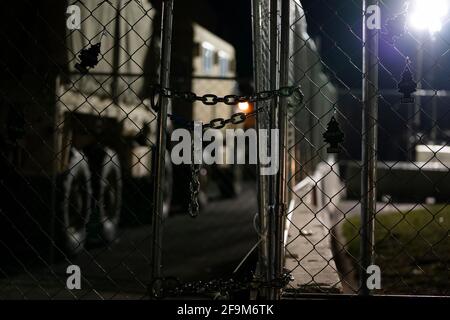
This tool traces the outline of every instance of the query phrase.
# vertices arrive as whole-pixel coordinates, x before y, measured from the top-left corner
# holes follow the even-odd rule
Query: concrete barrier
[[[394,201],[403,202],[422,202],[429,197],[433,197],[438,201],[446,201],[450,200],[450,179],[449,168],[440,162],[433,162],[378,162],[377,169],[377,197],[380,201],[383,196],[390,196]],[[340,166],[343,173],[348,198],[353,199],[360,199],[361,164],[358,162],[352,162],[348,161]]]

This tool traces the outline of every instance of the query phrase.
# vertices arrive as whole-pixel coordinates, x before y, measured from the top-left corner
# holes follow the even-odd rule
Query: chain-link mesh
[[[159,26],[157,10],[146,1],[41,1],[20,1],[5,8],[1,36],[3,47],[1,60],[2,134],[2,182],[2,192],[5,196],[1,211],[2,242],[2,298],[112,298],[139,297],[147,295],[148,275],[140,270],[149,264],[147,249],[149,237],[147,224],[151,215],[151,170],[156,116],[149,107],[143,82],[157,79],[158,71],[152,63],[159,58],[158,41]],[[80,278],[80,282],[74,278],[72,285],[68,278],[72,274]]]
[[[170,97],[167,146],[165,158],[165,180],[156,192],[163,193],[162,217],[164,226],[161,250],[162,278],[151,279],[153,234],[151,222],[154,211],[154,189],[156,156],[158,100],[154,88],[160,86],[162,1],[133,0],[36,2],[23,0],[9,6],[2,20],[1,85],[1,176],[2,204],[0,208],[1,250],[0,298],[72,298],[77,299],[148,298],[154,295],[191,297],[200,295],[211,298],[230,296],[237,291],[248,292],[254,261],[252,248],[257,241],[253,224],[256,207],[256,191],[254,165],[207,164],[177,165],[171,159],[170,152],[175,142],[169,136],[176,129],[186,129],[185,123],[199,123],[219,129],[216,123],[239,129],[251,125],[257,111],[252,102],[239,107],[237,102],[246,102],[237,86],[234,47],[199,25],[183,18],[182,3],[174,25],[171,79],[171,90],[191,91],[198,95],[229,97],[213,106],[201,100],[195,102],[187,97]],[[233,284],[242,277],[246,277],[244,284]],[[220,284],[220,290],[210,284],[212,280]],[[23,15],[23,4],[30,9]]]
[[[182,1],[175,1],[171,62],[160,52],[171,26],[162,25],[163,1],[132,0],[42,1],[20,0],[8,5],[1,13],[0,94],[1,193],[0,218],[0,298],[60,298],[83,299],[201,297],[216,299],[297,297],[304,293],[401,294],[449,295],[449,286],[449,132],[447,107],[450,101],[448,1],[398,1],[252,0],[254,91],[239,92],[235,48],[189,18]],[[177,141],[171,139],[175,129],[185,129],[192,135],[198,125],[202,134],[209,129],[258,129],[255,142],[250,135],[235,151],[228,140],[215,152],[232,154],[234,161],[244,154],[245,163],[195,163],[196,144],[192,139],[189,148],[191,164],[175,164],[170,154]],[[260,155],[265,153],[282,160],[279,172],[267,175]],[[160,107],[168,106],[167,145],[156,144],[163,134]],[[155,195],[162,195],[162,206],[155,208]],[[161,164],[164,157],[164,180],[156,168]],[[170,87],[162,86],[162,75],[170,78]],[[256,163],[250,163],[252,152],[257,153]],[[170,73],[160,66],[169,61]],[[271,138],[280,136],[278,147]],[[208,148],[204,140],[199,149]]]
[[[374,294],[403,294],[448,295],[448,260],[449,238],[447,182],[448,174],[448,129],[446,125],[448,98],[448,27],[446,15],[449,3],[444,1],[429,4],[432,11],[443,19],[441,24],[434,20],[429,30],[417,31],[413,24],[430,24],[429,17],[419,11],[428,5],[421,1],[368,1],[366,17],[375,16],[375,33],[379,41],[379,49],[366,48],[375,59],[378,69],[375,83],[370,77],[375,69],[371,66],[363,72],[362,48],[368,45],[361,32],[364,12],[362,1],[345,1],[277,1],[277,35],[285,19],[289,19],[289,83],[300,86],[304,96],[303,103],[289,102],[286,152],[288,203],[283,219],[284,239],[280,239],[275,233],[264,235],[276,241],[284,241],[283,266],[292,279],[283,292],[287,297],[303,293],[364,293],[367,288]],[[269,86],[277,77],[271,77],[270,44],[280,38],[270,36],[271,1],[253,1],[255,77],[257,86]],[[373,145],[364,145],[361,138],[370,136],[371,127],[361,128],[362,111],[365,107],[364,99],[377,99],[376,133]],[[375,148],[376,174],[374,184],[367,189],[361,189],[365,163],[360,159],[365,148]],[[360,204],[375,189],[374,216],[365,224],[360,221],[367,213]],[[363,96],[361,84],[365,78],[376,89],[375,96]],[[365,264],[361,251],[364,246],[372,248],[369,266]],[[268,220],[275,213],[267,210],[267,204],[260,203],[259,209]],[[270,198],[272,194],[270,187],[260,182],[260,193]],[[277,263],[269,251],[266,255],[266,270]],[[280,17],[281,7],[289,2],[289,17]],[[361,236],[372,222],[375,230],[366,239]],[[276,128],[260,116],[258,122],[262,126]]]

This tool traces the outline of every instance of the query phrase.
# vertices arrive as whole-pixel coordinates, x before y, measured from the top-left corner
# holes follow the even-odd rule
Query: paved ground
[[[104,299],[123,298],[147,298],[147,287],[150,277],[149,258],[151,235],[151,226],[147,225],[122,230],[120,238],[115,244],[88,250],[74,260],[67,259],[53,266],[39,267],[32,264],[19,265],[17,269],[22,271],[13,276],[7,272],[0,281],[0,298],[32,298],[36,299],[65,298]],[[163,271],[165,277],[175,277],[185,281],[229,278],[241,260],[257,242],[257,236],[253,228],[253,221],[256,210],[255,186],[247,186],[237,198],[210,202],[197,218],[193,219],[186,214],[173,215],[166,220],[164,228],[163,255]],[[287,269],[293,270],[294,280],[290,287],[300,288],[304,291],[309,291],[308,286],[319,286],[323,289],[341,290],[331,251],[330,237],[324,226],[329,224],[329,216],[325,212],[314,214],[300,205],[291,217],[291,225],[288,242],[289,255],[286,260]],[[80,266],[83,278],[82,283],[82,290],[66,290],[66,267],[71,264]],[[299,230],[304,230],[313,233],[305,236],[299,234]]]
[[[302,203],[294,211],[291,218],[291,225],[289,229],[286,248],[287,252],[286,261],[286,267],[291,273],[294,279],[287,288],[292,289],[300,289],[301,292],[331,292],[338,293],[342,291],[342,285],[338,273],[331,248],[331,239],[330,232],[319,219],[312,206],[306,206]]]
[[[84,298],[91,299],[132,298],[145,298],[149,276],[150,226],[144,226],[123,230],[119,241],[112,245],[90,250],[75,259],[64,261],[56,265],[40,268],[25,264],[19,267],[23,272],[14,276],[4,275],[0,282],[0,295],[1,299],[14,298]],[[165,276],[174,276],[186,281],[230,277],[233,270],[257,241],[253,226],[253,218],[256,211],[256,202],[255,191],[247,187],[238,198],[211,202],[202,212],[200,216],[194,219],[187,215],[174,215],[165,222],[164,235],[163,268]],[[81,290],[69,291],[65,289],[66,276],[65,272],[69,263],[80,266],[83,278]]]

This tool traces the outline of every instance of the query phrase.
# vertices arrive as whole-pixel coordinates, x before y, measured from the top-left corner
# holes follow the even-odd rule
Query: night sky
[[[333,80],[333,73],[348,86],[354,88],[361,88],[361,75],[352,64],[361,67],[361,41],[357,38],[361,36],[361,1],[345,0],[303,0],[302,4],[306,14],[308,25],[308,32],[312,38],[320,40],[321,54],[322,58],[330,68],[325,70]],[[238,77],[247,78],[252,77],[252,54],[251,41],[252,37],[251,20],[251,0],[233,0],[219,1],[193,0],[194,6],[194,19],[208,28],[235,46],[237,54]],[[424,41],[425,55],[425,69],[429,71],[426,77],[434,76],[433,87],[441,89],[450,88],[450,53],[446,52],[450,46],[450,39],[449,24],[446,28],[433,43],[433,51],[429,50],[431,41],[427,36]],[[380,40],[380,57],[382,65],[380,69],[380,87],[394,89],[405,64],[404,58],[398,54],[397,49]],[[397,47],[414,62],[417,50],[417,35],[412,32],[412,36],[405,36],[397,42]],[[385,0],[382,9],[382,24],[385,24],[386,19],[391,18],[402,11],[403,2],[396,0]],[[332,81],[338,84],[337,78]],[[438,58],[439,63],[435,65]]]
[[[389,141],[390,143],[380,143],[379,154],[380,159],[388,160],[397,159],[406,159],[407,155],[397,145],[406,146],[408,138],[405,127],[411,108],[399,104],[400,93],[396,93],[401,76],[406,64],[404,55],[412,60],[413,77],[417,80],[416,66],[419,47],[424,51],[424,76],[423,88],[431,90],[442,89],[450,89],[450,24],[449,22],[433,42],[425,31],[422,40],[416,30],[411,29],[395,42],[395,46],[386,42],[385,25],[387,20],[402,12],[404,1],[394,0],[383,0],[381,8],[381,18],[382,28],[379,45],[379,87],[382,92],[382,96],[379,101],[379,141]],[[349,88],[360,91],[362,83],[362,45],[361,41],[362,25],[362,1],[348,0],[301,0],[306,15],[309,36],[320,46],[320,55],[325,64],[323,70],[335,86],[342,89]],[[252,49],[251,0],[206,1],[198,1],[194,13],[196,20],[232,44],[236,47],[238,76],[247,79],[252,77]],[[347,101],[345,95],[339,98],[339,108],[345,115],[346,119],[340,121],[345,130],[349,130],[346,126],[351,122],[355,128],[359,128],[361,116],[360,104],[355,100]],[[416,129],[427,134],[433,125],[430,117],[432,96],[429,96],[421,100],[422,116],[421,124]],[[437,113],[440,128],[441,140],[445,138],[444,130],[448,129],[449,114],[447,110],[448,99],[436,98],[440,106]],[[345,142],[346,147],[351,157],[357,159],[361,155],[359,136],[350,130]],[[241,93],[248,94],[253,90],[247,81],[241,81]],[[385,95],[386,89],[395,94]]]
[[[252,77],[252,47],[251,0],[229,0],[223,1],[215,0],[213,1],[204,1],[205,7],[197,4],[195,12],[196,16],[196,20],[203,24],[209,24],[211,30],[222,38],[229,42],[235,47],[237,56],[237,68],[239,77],[246,78]],[[215,17],[211,16],[209,18],[207,12],[211,12]],[[195,3],[199,3],[197,0]]]

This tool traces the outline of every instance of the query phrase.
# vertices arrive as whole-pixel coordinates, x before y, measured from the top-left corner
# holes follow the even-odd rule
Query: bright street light
[[[448,13],[450,4],[450,0],[414,0],[412,6],[412,12],[409,16],[409,21],[410,25],[419,30],[428,30],[430,34],[433,34],[440,31],[444,23],[444,21]]]

